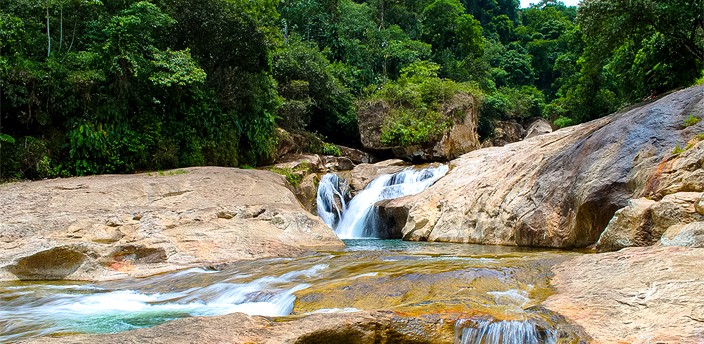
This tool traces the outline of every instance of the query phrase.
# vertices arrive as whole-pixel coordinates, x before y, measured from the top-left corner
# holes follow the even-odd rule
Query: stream
[[[143,278],[95,283],[69,282],[0,282],[0,343],[39,336],[76,333],[111,333],[152,326],[183,317],[220,315],[240,312],[252,315],[281,316],[326,312],[353,312],[359,310],[386,309],[413,316],[427,314],[463,314],[467,317],[456,322],[458,344],[485,343],[554,343],[556,336],[549,324],[538,327],[535,320],[541,316],[534,311],[553,291],[549,283],[551,266],[579,254],[571,252],[510,247],[371,239],[346,239],[344,248],[334,251],[321,251],[295,258],[276,258],[237,262],[218,269],[197,268]],[[397,192],[401,183],[417,184],[404,189],[417,193],[437,180],[438,173],[445,173],[447,168],[429,171],[405,171],[406,176],[386,176],[383,183],[370,184],[376,195],[369,199],[378,199],[392,190],[396,198],[406,192]],[[345,204],[344,210],[331,208],[329,219],[338,231],[356,200],[344,200],[343,192],[333,187],[332,194],[341,196],[335,204]],[[349,236],[376,235],[372,227],[362,232],[348,231]],[[364,209],[367,219],[374,219],[373,204]]]

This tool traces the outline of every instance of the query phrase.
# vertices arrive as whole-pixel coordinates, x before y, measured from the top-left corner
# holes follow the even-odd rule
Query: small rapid
[[[517,320],[505,320],[501,321],[483,320],[470,321],[466,320],[458,320],[455,326],[456,332],[456,344],[556,344],[557,342],[555,331],[542,329],[532,322],[528,320],[519,321]]]
[[[375,240],[345,240],[346,247],[339,250],[322,251],[293,258],[273,258],[242,261],[215,269],[195,268],[142,278],[90,283],[71,281],[30,281],[0,282],[0,343],[15,342],[32,337],[78,333],[111,333],[153,326],[176,319],[193,316],[223,315],[238,312],[255,315],[278,316],[318,313],[338,313],[384,309],[411,315],[445,314],[449,308],[455,314],[481,315],[494,319],[528,319],[532,317],[530,308],[541,303],[552,292],[548,282],[552,266],[579,253],[535,250],[516,247]],[[507,337],[514,327],[531,330],[529,323],[475,323],[460,323],[460,334],[464,333],[465,343],[515,343],[487,341],[491,333],[505,332]],[[541,339],[553,327],[536,321],[535,331]],[[478,337],[469,326],[485,334]],[[552,343],[544,340],[537,343]]]
[[[327,225],[334,229],[335,233],[342,239],[388,238],[384,231],[384,225],[378,213],[376,205],[379,201],[393,199],[419,193],[429,187],[448,172],[449,168],[447,165],[441,165],[422,169],[406,169],[395,174],[385,174],[376,178],[364,189],[348,202],[348,184],[333,174],[324,175],[319,184],[317,209],[319,215]]]
[[[134,283],[119,283],[115,285],[46,284],[13,286],[4,288],[0,294],[0,343],[28,336],[38,336],[65,332],[110,333],[135,329],[189,316],[208,316],[229,314],[239,312],[251,315],[282,316],[290,314],[293,310],[295,299],[294,293],[309,287],[308,283],[300,283],[301,279],[315,275],[329,266],[318,264],[303,270],[287,272],[278,276],[264,276],[245,283],[248,275],[236,274],[201,287],[174,288],[169,291],[149,291],[149,285],[139,280]],[[158,284],[175,286],[189,280],[207,280],[209,274],[218,274],[216,270],[191,269],[163,276]],[[159,277],[147,279],[154,282]]]

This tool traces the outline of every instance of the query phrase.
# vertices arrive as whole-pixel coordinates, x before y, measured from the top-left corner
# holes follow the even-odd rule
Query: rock
[[[698,86],[673,93],[654,102],[577,126],[567,128],[502,147],[486,148],[466,154],[451,163],[451,172],[420,194],[388,202],[397,210],[404,207],[407,217],[403,231],[404,239],[547,247],[585,247],[596,242],[616,211],[626,206],[630,199],[648,196],[656,200],[678,191],[704,192],[704,178],[701,167],[704,160],[704,143],[700,142],[678,155],[672,155],[673,148],[704,131],[704,122],[683,129],[682,123],[691,114],[704,113],[704,86]]]
[[[516,142],[520,141],[524,136],[526,131],[518,122],[511,120],[513,121],[497,121],[493,124],[495,126],[493,135],[490,141],[493,147],[498,147],[503,146],[507,144]]]
[[[274,344],[291,343],[304,344],[327,343],[386,344],[452,343],[454,338],[454,318],[446,319],[436,314],[413,318],[385,311],[327,314],[315,314],[297,317],[271,318],[256,316],[249,316],[239,313],[222,316],[185,318],[169,322],[155,327],[113,334],[91,335],[81,335],[35,338],[22,343],[53,343],[57,344],[80,343],[139,343],[148,344],[167,343],[171,344],[186,343],[251,343]]]
[[[688,224],[674,225],[669,227],[660,240],[660,244],[664,246],[679,246],[697,248],[704,248],[704,222],[693,222]]]
[[[305,174],[312,173],[317,173],[326,171],[325,162],[324,158],[316,154],[291,154],[293,155],[288,155],[279,160],[276,164],[265,168],[272,169],[298,171],[305,172]]]
[[[596,247],[598,252],[614,251],[625,247],[638,246],[649,246],[655,244],[671,226],[704,220],[704,216],[695,211],[695,204],[702,198],[702,193],[682,192],[665,196],[661,201],[648,200],[643,198],[629,201],[628,205],[616,212],[597,242]]]
[[[700,263],[704,260],[704,250],[676,247],[657,248],[647,247],[643,248],[627,248],[617,252],[582,256],[562,263],[553,268],[554,277],[550,283],[556,287],[556,293],[548,298],[544,306],[566,317],[581,327],[592,337],[595,344],[628,343],[701,343],[704,338],[704,273]]]
[[[387,118],[392,110],[390,106],[383,101],[375,101],[361,106],[358,116],[361,142],[365,148],[377,151],[391,151],[395,157],[413,161],[447,161],[458,157],[463,154],[479,148],[480,144],[477,133],[478,113],[479,108],[477,100],[472,95],[465,93],[456,93],[452,99],[443,104],[442,115],[452,120],[452,125],[441,136],[423,144],[406,147],[396,146],[385,146],[381,141],[381,132]]]
[[[300,154],[306,151],[309,144],[308,139],[304,136],[299,134],[287,132],[286,130],[277,127],[276,132],[277,142],[276,157],[279,158],[292,154]]]
[[[376,162],[376,158],[370,154],[357,149],[352,148],[338,145],[342,157],[345,157],[351,160],[355,164],[368,163],[372,163]]]
[[[625,247],[636,246],[649,246],[659,239],[660,232],[656,238],[652,232],[653,220],[652,206],[658,203],[652,200],[643,198],[639,199],[630,200],[627,206],[617,211],[605,230],[601,235],[597,243],[597,250],[601,252],[610,251],[614,251]]]
[[[60,279],[83,280],[105,280],[143,276],[190,267],[233,262],[240,259],[299,255],[309,247],[342,245],[333,232],[316,217],[304,210],[281,176],[265,171],[210,167],[202,167],[156,173],[129,175],[109,175],[6,184],[0,187],[0,271],[0,280],[53,280]]]
[[[373,180],[380,175],[385,174],[391,174],[396,173],[410,166],[402,160],[396,159],[391,159],[372,164],[360,164],[354,167],[350,173],[339,173],[340,176],[348,181],[353,191],[358,191],[362,190]]]
[[[327,172],[343,171],[347,171],[352,170],[355,166],[354,162],[350,159],[346,157],[342,157],[326,156],[325,159],[325,168]]]
[[[550,133],[553,131],[550,122],[543,118],[539,118],[530,124],[525,132],[524,139],[528,139],[537,136]]]
[[[298,199],[306,210],[313,214],[317,214],[317,190],[319,179],[318,175],[314,174],[309,174],[304,177],[296,191],[296,195]]]

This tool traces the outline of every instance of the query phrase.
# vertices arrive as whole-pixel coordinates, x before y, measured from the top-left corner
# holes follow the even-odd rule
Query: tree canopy
[[[275,127],[311,134],[333,143],[358,147],[357,103],[377,97],[392,100],[404,95],[419,95],[387,118],[385,139],[389,142],[414,142],[433,135],[438,105],[428,97],[455,89],[475,93],[485,100],[480,115],[480,133],[483,138],[491,137],[494,123],[499,120],[526,122],[541,115],[560,127],[600,117],[623,106],[663,92],[701,82],[704,57],[704,2],[685,0],[583,0],[578,9],[554,0],[544,0],[529,8],[521,9],[517,0],[201,0],[0,0],[0,178],[33,178],[135,171],[207,164],[228,166],[259,165],[272,161],[276,145]]]

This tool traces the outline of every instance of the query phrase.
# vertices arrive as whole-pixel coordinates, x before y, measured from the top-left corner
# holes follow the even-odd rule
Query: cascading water
[[[556,344],[557,340],[555,332],[538,328],[535,324],[528,320],[520,321],[502,321],[480,320],[458,320],[455,326],[456,330],[456,344]]]
[[[0,293],[0,343],[28,336],[38,336],[64,332],[106,333],[130,330],[188,316],[204,316],[221,315],[239,312],[252,315],[279,316],[287,315],[292,312],[296,298],[294,293],[311,286],[300,281],[316,275],[329,266],[324,264],[317,264],[307,269],[288,272],[277,276],[265,276],[246,282],[241,282],[248,276],[239,274],[209,285],[165,292],[151,292],[138,289],[150,289],[151,279],[144,282],[128,282],[113,289],[92,285],[34,285],[6,287]],[[195,268],[159,277],[161,284],[175,286],[185,280],[208,279],[207,275],[219,272]]]
[[[319,185],[318,194],[318,213],[321,217],[336,233],[341,239],[381,238],[383,225],[381,221],[375,205],[379,201],[397,198],[404,196],[416,194],[426,189],[447,173],[450,168],[446,165],[421,169],[407,169],[392,175],[388,174],[382,175],[373,180],[367,187],[356,195],[347,205],[344,201],[344,195],[347,189],[340,189],[340,185],[348,185],[339,181],[338,177],[328,174],[323,177]]]
[[[317,195],[317,211],[319,216],[330,228],[335,228],[347,208],[347,201],[349,198],[349,188],[347,182],[334,174],[325,174],[322,178],[319,184]]]

